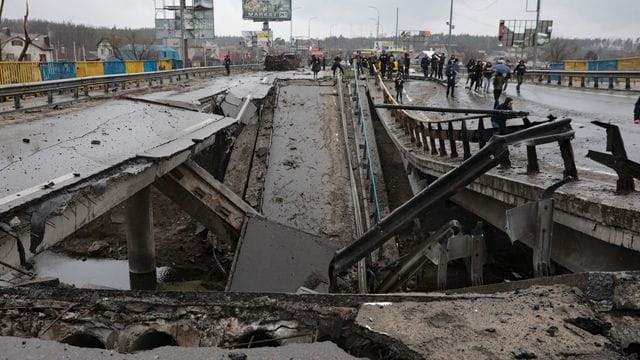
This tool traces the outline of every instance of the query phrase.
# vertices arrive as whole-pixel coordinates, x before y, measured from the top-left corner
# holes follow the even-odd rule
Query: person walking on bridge
[[[429,75],[430,62],[431,62],[429,57],[430,56],[426,55],[421,59],[421,67],[423,71],[424,75],[424,80],[428,80],[427,79]]]
[[[231,61],[230,56],[228,53],[224,58],[224,66],[226,70],[226,75],[228,76],[230,75],[230,71]]]
[[[388,62],[389,62],[389,56],[384,49],[382,52],[379,58],[380,64],[380,69],[381,77],[384,79],[386,75]]]
[[[518,64],[515,68],[516,75],[517,79],[517,87],[516,87],[518,94],[520,91],[520,87],[524,80],[524,76],[526,72],[526,66],[524,60],[520,60]]]
[[[340,56],[336,56],[334,59],[334,62],[332,66],[333,75],[334,79],[336,75],[336,70],[338,70],[338,68],[343,76],[344,74],[344,70],[341,64],[341,60]]]
[[[432,55],[431,62],[431,72],[430,77],[432,78],[436,78],[437,76],[439,58],[436,52]]]
[[[439,55],[438,66],[438,71],[437,78],[440,80],[444,79],[443,72],[445,65],[446,57],[444,53],[442,53]]]
[[[476,61],[472,58],[467,62],[466,67],[468,76],[467,77],[466,84],[464,85],[468,85],[471,79],[472,84],[473,82],[473,74],[474,76],[473,68],[475,67],[476,63]],[[470,87],[471,88],[473,85]]]
[[[484,67],[483,73],[484,79],[484,92],[488,94],[491,84],[491,79],[493,75],[493,73],[491,70],[492,66],[492,62],[487,62]]]
[[[636,124],[640,124],[640,97],[639,97],[635,105],[634,110],[634,123]]]
[[[452,56],[447,65],[446,71],[447,83],[447,87],[446,96],[449,97],[449,92],[451,93],[451,97],[454,98],[454,92],[456,77],[459,72],[460,72],[460,68],[458,64],[457,65],[458,60]]]
[[[404,77],[403,73],[399,71],[395,79],[396,100],[398,103],[403,104],[403,95]]]
[[[494,91],[493,89],[494,97],[494,109],[498,107],[500,103],[500,97],[503,91],[503,87],[504,87],[506,81],[505,76],[501,73],[496,73],[495,77],[493,81]]]
[[[408,79],[411,65],[411,58],[409,53],[407,51],[404,56],[404,75],[405,79]]]

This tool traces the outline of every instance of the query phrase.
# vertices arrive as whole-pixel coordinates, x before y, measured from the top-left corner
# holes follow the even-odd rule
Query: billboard
[[[501,46],[510,47],[523,48],[537,46],[547,46],[550,42],[553,25],[553,21],[543,20],[538,22],[536,37],[536,20],[501,20],[499,24],[498,37]]]
[[[291,21],[291,6],[292,0],[242,0],[243,15],[243,19],[261,22],[266,21]]]

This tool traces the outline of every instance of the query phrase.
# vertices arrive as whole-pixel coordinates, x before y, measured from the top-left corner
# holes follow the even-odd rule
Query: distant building
[[[118,49],[117,53],[108,59],[112,61],[123,60],[125,61],[130,60],[181,60],[180,55],[177,50],[167,47],[159,45],[133,44],[135,45],[128,44]]]
[[[104,61],[106,61],[113,57],[114,55],[112,44],[108,40],[103,38],[98,42],[97,46],[97,50],[95,54],[99,60]]]
[[[2,61],[17,61],[24,47],[25,41],[24,36],[16,34],[12,34],[9,28],[2,28],[0,34],[0,46],[2,49]],[[32,41],[27,50],[25,61],[37,61],[42,62],[53,61],[53,53],[48,36],[41,34],[28,34]]]

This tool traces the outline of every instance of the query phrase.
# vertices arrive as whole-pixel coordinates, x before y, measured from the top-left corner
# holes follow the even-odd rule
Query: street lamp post
[[[378,8],[374,6],[369,5],[368,7],[373,9],[376,10],[377,14],[376,31],[376,45],[379,41],[379,36],[380,18],[380,13]]]
[[[302,7],[295,7],[291,9],[291,13],[290,28],[290,49],[293,49],[294,45],[293,28],[293,11],[298,9],[302,9]]]
[[[310,42],[311,47],[312,46],[311,39],[311,27],[310,27],[312,19],[313,20],[318,18],[316,17],[311,17],[308,21],[308,38]]]
[[[452,50],[451,52],[452,35],[453,23],[452,25],[453,9],[453,0],[451,0],[450,14],[450,18],[448,23],[449,27],[448,40],[448,46],[447,52],[448,50],[448,55],[451,56]]]

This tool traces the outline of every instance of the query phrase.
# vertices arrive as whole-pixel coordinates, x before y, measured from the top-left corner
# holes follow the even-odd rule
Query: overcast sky
[[[395,10],[399,7],[399,30],[428,30],[434,33],[447,32],[450,0],[406,0],[402,1],[364,0],[293,0],[294,14],[293,27],[295,36],[306,36],[310,25],[312,37],[325,37],[331,33],[346,36],[375,36],[376,11],[368,6],[376,6],[380,12],[381,33],[395,34]],[[542,0],[541,20],[554,20],[554,36],[573,37],[640,38],[640,0]],[[31,18],[35,18],[109,27],[154,27],[154,0],[30,0]],[[454,33],[462,33],[496,35],[499,19],[535,19],[535,13],[525,11],[535,9],[535,0],[454,0]],[[263,24],[242,20],[241,0],[214,0],[216,8],[216,35],[239,35],[241,30],[259,30]],[[17,18],[24,15],[25,0],[6,0],[4,17]],[[290,22],[272,23],[275,37],[289,38]],[[169,3],[178,0],[165,0]]]

